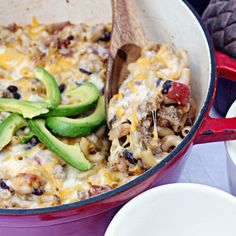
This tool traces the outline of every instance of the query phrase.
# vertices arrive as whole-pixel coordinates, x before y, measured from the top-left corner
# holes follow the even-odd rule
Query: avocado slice
[[[0,111],[5,111],[18,113],[22,115],[23,115],[24,118],[32,118],[48,112],[47,103],[43,102],[26,101],[22,100],[6,98],[0,98]]]
[[[20,141],[23,145],[24,144],[28,142],[35,136],[33,132],[31,131],[25,135],[22,137],[21,137]]]
[[[53,152],[57,154],[66,162],[75,168],[84,171],[90,169],[92,166],[90,162],[86,159],[80,148],[78,144],[73,145],[69,145],[64,143],[51,134],[45,126],[45,121],[42,119],[34,119],[29,121],[29,125],[31,130],[46,147]]]
[[[74,90],[70,91],[67,95],[69,97],[73,97],[79,101],[79,103],[78,104],[68,105],[60,105],[53,110],[43,116],[72,116],[80,114],[86,111],[92,107],[95,103],[99,97],[99,92],[97,88],[93,83],[87,82],[86,82]]]
[[[15,113],[13,113],[4,120],[0,125],[0,150],[1,150],[11,141],[12,137],[16,132],[19,129],[28,125],[27,124],[26,120],[20,115]]]
[[[78,136],[87,135],[97,128],[105,122],[105,105],[104,98],[102,95],[98,100],[95,111],[90,115],[86,117],[72,119],[74,118],[58,117],[47,117],[46,120],[46,124],[52,131],[52,132],[61,136],[70,137],[74,137]]]
[[[45,101],[48,105],[49,106],[47,107],[52,109],[56,107],[60,104],[61,99],[61,95],[56,81],[55,78],[44,69],[40,67],[36,67],[35,70],[35,75],[37,79],[41,82],[42,82],[46,89],[46,94],[47,100]]]

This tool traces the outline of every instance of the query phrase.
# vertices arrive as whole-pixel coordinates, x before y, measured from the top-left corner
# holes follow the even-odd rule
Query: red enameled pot
[[[49,235],[65,236],[72,235],[76,236],[80,235],[84,236],[89,235],[103,235],[108,224],[118,207],[138,194],[151,187],[160,176],[181,157],[186,158],[189,154],[192,145],[200,143],[236,139],[236,118],[224,119],[214,119],[209,116],[209,111],[212,105],[213,100],[216,88],[217,76],[225,77],[236,81],[236,62],[226,56],[214,51],[212,44],[206,31],[199,17],[193,9],[185,1],[173,0],[150,0],[146,1],[142,0],[136,0],[137,11],[143,27],[148,38],[153,41],[170,43],[176,46],[176,48],[183,48],[188,51],[190,58],[190,64],[192,79],[192,84],[193,94],[197,100],[198,114],[196,121],[190,132],[180,145],[176,148],[160,163],[139,177],[129,183],[111,191],[95,197],[86,200],[71,204],[48,208],[23,210],[11,209],[0,209],[0,236],[32,235],[36,236]],[[111,6],[109,0],[80,0],[76,1],[72,0],[49,0],[45,1],[31,0],[6,0],[0,2],[0,23],[5,24],[13,22],[20,24],[30,23],[32,16],[36,16],[41,22],[58,22],[68,20],[74,23],[81,22],[107,22],[111,20]]]

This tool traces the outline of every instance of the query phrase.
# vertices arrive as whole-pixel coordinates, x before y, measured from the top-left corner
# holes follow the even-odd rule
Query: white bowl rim
[[[225,201],[227,201],[235,205],[236,205],[236,198],[232,195],[219,189],[209,186],[201,184],[193,183],[170,183],[172,184],[168,184],[160,186],[155,187],[144,192],[132,199],[121,208],[118,212],[113,218],[108,227],[105,233],[105,236],[108,236],[113,235],[115,229],[117,225],[118,223],[119,225],[119,220],[125,217],[127,211],[133,208],[133,209],[137,209],[140,205],[144,206],[144,202],[147,202],[149,197],[151,197],[153,194],[157,196],[161,193],[165,192],[169,193],[171,191],[180,190],[182,191],[201,192],[210,196],[215,195],[217,195]]]

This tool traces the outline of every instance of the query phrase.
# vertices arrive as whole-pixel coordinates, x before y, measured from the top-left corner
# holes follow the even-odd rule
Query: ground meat
[[[195,118],[196,110],[197,105],[196,107],[196,101],[193,99],[191,99],[190,102],[190,109],[187,114],[185,125],[189,125],[192,126],[194,122]]]
[[[138,130],[141,134],[143,142],[147,145],[148,145],[148,144],[151,140],[152,138],[152,134],[150,129],[151,129],[152,122],[153,122],[151,114],[150,116],[149,114],[146,118],[142,119],[138,128]]]
[[[164,127],[168,127],[169,125],[174,126],[172,125],[176,125],[180,122],[181,118],[180,114],[179,114],[178,110],[175,106],[171,105],[172,106],[162,106],[162,107],[157,113],[158,121],[158,125]]]
[[[146,149],[150,149],[153,155],[154,155],[158,154],[162,152],[161,148],[161,144],[159,139],[157,139],[157,140],[153,138],[153,119],[151,114],[149,114],[146,118],[142,119],[141,123],[138,129],[141,134],[142,140],[146,147]]]
[[[152,124],[153,120],[152,121],[152,116],[153,115],[149,114],[143,119],[142,119],[140,127],[141,126],[140,128],[144,130],[142,131],[145,132],[149,131],[150,128]]]
[[[13,33],[15,33],[19,28],[19,26],[15,23],[11,23],[13,24],[9,24],[6,28],[7,29]]]

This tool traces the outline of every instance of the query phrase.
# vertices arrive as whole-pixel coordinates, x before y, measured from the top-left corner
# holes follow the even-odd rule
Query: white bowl
[[[236,140],[232,141],[229,141],[225,142],[228,157],[227,159],[227,163],[229,178],[231,191],[235,196],[236,194]],[[226,116],[227,118],[236,117],[236,100],[231,106]]]
[[[170,184],[154,188],[143,193],[133,199],[124,206],[115,216],[107,229],[105,236],[147,236],[151,235],[170,236],[224,236],[222,235],[232,236],[236,236],[236,226],[235,222],[236,216],[236,198],[229,194],[211,187],[197,184]]]

